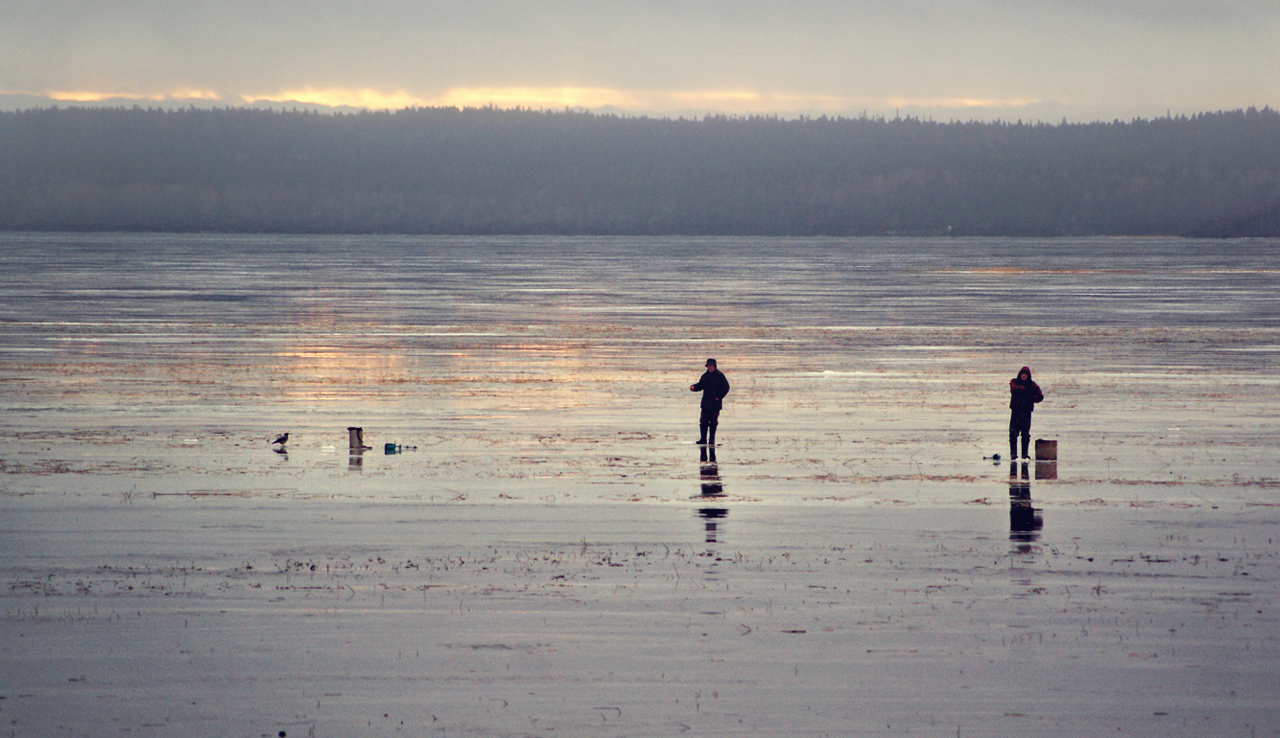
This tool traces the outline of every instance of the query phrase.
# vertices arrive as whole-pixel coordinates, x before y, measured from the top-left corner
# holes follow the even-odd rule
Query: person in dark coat
[[[1018,459],[1017,440],[1021,435],[1021,457],[1029,459],[1030,430],[1032,413],[1035,405],[1044,399],[1042,391],[1032,379],[1029,367],[1024,366],[1010,382],[1011,398],[1010,402],[1011,416],[1009,428],[1010,456],[1014,460]]]
[[[715,438],[718,425],[718,417],[722,408],[722,401],[731,388],[725,375],[718,370],[716,360],[710,357],[705,364],[706,370],[697,383],[689,387],[691,391],[703,391],[700,406],[700,437],[696,443],[702,445],[715,445]]]

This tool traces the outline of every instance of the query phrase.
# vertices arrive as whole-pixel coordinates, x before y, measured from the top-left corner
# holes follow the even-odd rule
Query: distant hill
[[[916,119],[719,117],[671,120],[517,110],[435,108],[376,113],[330,114],[242,109],[180,110],[54,108],[0,113],[0,229],[493,234],[1010,235],[1157,235],[1280,236],[1280,112],[1265,108],[1123,122],[1082,124],[940,123]]]
[[[1227,217],[1214,220],[1207,220],[1193,231],[1192,235],[1203,237],[1236,238],[1257,237],[1280,237],[1280,197],[1268,205],[1258,210],[1241,216]]]

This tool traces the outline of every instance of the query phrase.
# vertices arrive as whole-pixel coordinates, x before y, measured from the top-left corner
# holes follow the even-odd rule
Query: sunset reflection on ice
[[[1275,243],[1092,240],[488,239],[350,237],[330,253],[311,238],[10,234],[0,236],[0,449],[4,644],[0,704],[18,735],[165,727],[174,735],[387,732],[580,735],[960,733],[964,735],[1233,734],[1279,723],[1277,630],[1280,432],[1274,420],[1280,373],[1280,272],[1269,266]],[[1035,413],[1032,436],[1058,440],[1059,461],[1015,464],[989,458],[1007,449],[1008,377],[1028,363],[1048,397]],[[732,381],[715,448],[696,447],[697,397],[687,390],[711,355]],[[350,451],[347,428],[362,427],[365,450]]]

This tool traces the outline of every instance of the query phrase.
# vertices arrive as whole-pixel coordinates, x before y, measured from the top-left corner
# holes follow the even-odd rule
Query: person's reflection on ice
[[[1012,462],[1010,466],[1009,492],[1010,500],[1010,539],[1015,545],[1015,553],[1029,553],[1033,551],[1033,545],[1039,538],[1039,532],[1043,526],[1043,521],[1037,509],[1032,506],[1031,489],[1028,465]]]
[[[700,477],[701,499],[712,499],[724,497],[723,486],[719,472],[715,449],[703,446],[700,450]],[[720,507],[706,507],[698,509],[698,514],[705,522],[705,542],[713,544],[719,542],[719,522],[727,517],[728,509]]]

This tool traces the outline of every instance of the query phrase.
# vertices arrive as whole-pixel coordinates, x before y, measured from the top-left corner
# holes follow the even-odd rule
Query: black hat
[[[717,364],[716,360],[713,358],[708,358],[705,365],[708,366],[716,366]]]

